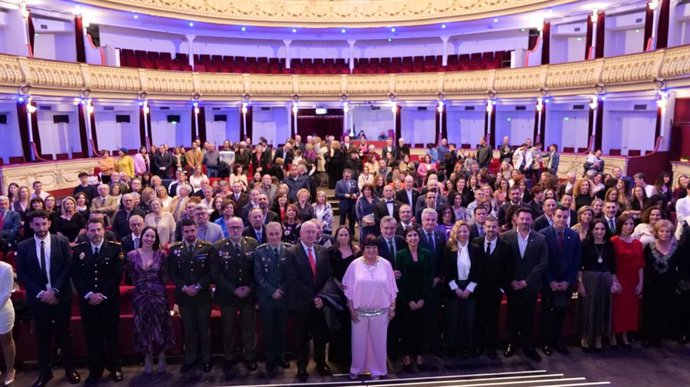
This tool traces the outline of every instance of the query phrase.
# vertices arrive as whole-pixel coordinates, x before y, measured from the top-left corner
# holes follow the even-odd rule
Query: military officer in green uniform
[[[234,217],[226,222],[229,237],[216,243],[218,254],[213,269],[213,278],[216,285],[215,301],[221,308],[222,337],[225,360],[222,370],[229,372],[240,359],[239,343],[233,330],[235,318],[239,312],[244,361],[247,369],[251,371],[257,369],[256,358],[256,322],[254,268],[254,253],[257,247],[257,241],[253,238],[241,236],[244,228],[242,218]]]
[[[273,372],[278,364],[283,368],[290,368],[284,357],[284,346],[287,323],[287,279],[284,267],[285,259],[285,249],[290,246],[281,242],[282,232],[282,225],[277,222],[270,222],[265,227],[266,231],[267,243],[260,245],[254,255],[254,276],[256,284],[257,299],[260,310],[260,314],[263,326],[263,343],[266,362],[266,371]]]
[[[73,283],[78,293],[80,309],[87,348],[89,375],[85,382],[85,386],[91,386],[97,384],[105,369],[109,369],[111,380],[118,382],[123,379],[120,362],[118,328],[120,318],[119,301],[119,287],[123,273],[124,252],[119,242],[109,241],[104,240],[105,229],[103,220],[99,218],[93,218],[88,221],[87,228],[88,242],[77,244],[74,248],[74,256],[71,270]]]
[[[176,288],[175,299],[179,308],[184,330],[184,343],[185,353],[184,362],[180,369],[181,373],[186,373],[195,365],[199,352],[204,372],[209,372],[212,367],[211,363],[210,320],[212,295],[211,290],[211,262],[216,258],[216,250],[210,243],[197,239],[197,226],[193,219],[186,218],[181,222],[183,242],[172,244],[168,258],[168,270],[169,276]]]

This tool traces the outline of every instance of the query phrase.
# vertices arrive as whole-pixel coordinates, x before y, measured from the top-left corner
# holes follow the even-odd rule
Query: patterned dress
[[[126,264],[126,269],[130,276],[135,287],[133,300],[134,342],[133,347],[136,352],[147,354],[158,354],[174,345],[174,336],[165,286],[167,279],[166,253],[161,250],[154,252],[151,267],[145,268],[138,250],[134,250],[127,255]]]

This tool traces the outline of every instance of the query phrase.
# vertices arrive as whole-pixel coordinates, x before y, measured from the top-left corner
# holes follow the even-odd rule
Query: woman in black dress
[[[334,189],[337,181],[341,179],[342,177],[345,161],[345,153],[341,149],[339,141],[333,141],[331,144],[330,154],[327,157],[327,169],[329,181],[329,188]]]
[[[295,204],[289,204],[286,209],[286,217],[283,221],[284,230],[282,239],[284,243],[297,244],[300,240],[300,236],[301,222],[298,216],[298,210]]]
[[[329,252],[330,260],[333,271],[333,278],[342,293],[344,290],[342,280],[348,267],[353,261],[361,256],[361,249],[355,244],[347,226],[340,226],[335,233],[336,241],[335,246],[329,247]],[[351,327],[349,310],[346,308],[336,312],[336,316],[341,326],[339,330],[332,332],[329,347],[329,360],[336,363],[349,367],[351,358]],[[344,292],[342,295],[344,300]]]
[[[76,211],[76,200],[72,197],[67,197],[62,200],[61,206],[62,208],[60,214],[55,217],[55,228],[57,233],[67,238],[70,244],[74,244],[79,234],[85,231],[86,221],[81,214]]]

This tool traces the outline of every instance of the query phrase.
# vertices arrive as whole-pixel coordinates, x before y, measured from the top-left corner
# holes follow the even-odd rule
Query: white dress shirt
[[[521,235],[518,231],[517,234],[517,240],[521,257],[522,258],[524,258],[525,252],[528,244],[530,233],[527,234],[524,239],[523,239]]]
[[[466,281],[468,279],[471,267],[471,263],[469,255],[469,242],[463,246],[459,241],[457,245],[458,249],[456,261],[456,265],[458,273],[458,280],[462,281]],[[471,282],[466,286],[466,290],[473,292],[477,285],[475,282]],[[458,284],[454,280],[449,283],[450,288],[454,291],[455,289],[459,288]]]

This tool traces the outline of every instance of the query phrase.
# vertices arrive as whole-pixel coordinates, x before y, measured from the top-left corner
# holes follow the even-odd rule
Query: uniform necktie
[[[477,227],[479,237],[480,236],[484,236],[483,226],[482,228],[482,226],[478,224]]]
[[[40,244],[40,255],[41,273],[43,277],[46,284],[48,283],[48,279],[46,263],[45,242],[46,241],[41,241]]]
[[[279,258],[279,250],[276,248],[273,249],[273,250],[275,257],[275,258]]]
[[[486,256],[490,256],[491,254],[491,241],[487,241],[486,252],[485,251]]]
[[[261,231],[257,231],[255,230],[256,237],[258,244],[261,244],[262,242],[262,233]]]
[[[312,248],[308,248],[308,256],[310,264],[314,277],[316,277],[316,263],[315,258],[313,253]]]
[[[99,248],[97,247],[95,247],[93,255],[96,256],[97,256],[99,252]]]

